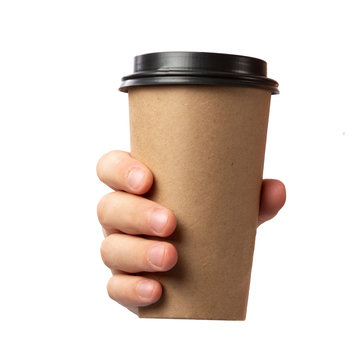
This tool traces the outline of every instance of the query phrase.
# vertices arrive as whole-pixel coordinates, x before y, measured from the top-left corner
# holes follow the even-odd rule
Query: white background
[[[359,359],[360,302],[359,165],[360,144],[359,73],[359,14],[356,1],[149,1],[8,1],[0,4],[0,155],[1,159],[0,226],[0,359],[203,359]],[[142,53],[172,50],[223,52],[258,57],[268,61],[268,75],[279,82],[281,94],[272,98],[265,169],[264,176],[284,180],[288,193],[287,203],[276,219],[262,226],[258,231],[247,320],[243,322],[140,319],[108,298],[105,286],[110,275],[100,258],[99,247],[103,237],[96,215],[96,205],[101,196],[110,190],[98,181],[95,171],[96,162],[102,154],[112,149],[129,150],[129,137],[127,96],[117,91],[122,76],[132,73],[133,57]]]

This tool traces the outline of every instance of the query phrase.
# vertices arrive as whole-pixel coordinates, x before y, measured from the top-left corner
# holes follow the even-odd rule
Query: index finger
[[[127,152],[119,150],[113,150],[103,155],[99,160],[96,167],[97,174],[100,180],[114,190],[121,190],[135,194],[144,194],[149,190],[153,182],[153,176],[150,170],[143,164],[137,160],[131,157],[131,154]]]

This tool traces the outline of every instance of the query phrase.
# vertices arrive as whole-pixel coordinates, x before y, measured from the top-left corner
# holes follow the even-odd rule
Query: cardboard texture
[[[154,174],[154,187],[144,196],[155,201],[172,210],[177,218],[177,227],[173,235],[167,238],[145,237],[152,239],[169,241],[177,248],[179,256],[178,264],[171,270],[163,273],[146,273],[147,277],[158,280],[163,285],[163,294],[160,300],[152,305],[138,308],[139,318],[167,318],[244,320],[246,315],[254,246],[257,224],[271,91],[256,88],[221,86],[186,85],[133,87],[129,89],[131,152],[132,156],[147,165]]]

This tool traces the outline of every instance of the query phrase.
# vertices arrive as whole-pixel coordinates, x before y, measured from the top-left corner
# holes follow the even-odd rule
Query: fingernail
[[[152,281],[143,281],[139,283],[137,287],[137,291],[139,296],[145,298],[151,298],[154,290],[154,285]]]
[[[130,186],[134,189],[136,189],[140,187],[143,182],[145,175],[144,171],[138,168],[134,168],[136,169],[131,170],[129,174],[128,175],[128,182]]]
[[[161,232],[165,226],[168,220],[168,217],[165,211],[158,209],[152,213],[150,220],[150,223],[152,227],[156,232],[161,233]]]
[[[161,244],[159,245],[157,245],[151,248],[148,255],[151,263],[156,266],[161,267],[163,263],[165,252],[165,247]]]

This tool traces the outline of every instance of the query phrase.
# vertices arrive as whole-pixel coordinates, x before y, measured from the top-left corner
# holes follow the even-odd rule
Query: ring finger
[[[143,272],[166,271],[172,268],[176,263],[178,258],[176,249],[173,245],[167,242],[149,240],[130,235],[120,234],[111,234],[105,238],[101,246],[101,255],[104,262],[113,272],[118,270],[130,273]]]

